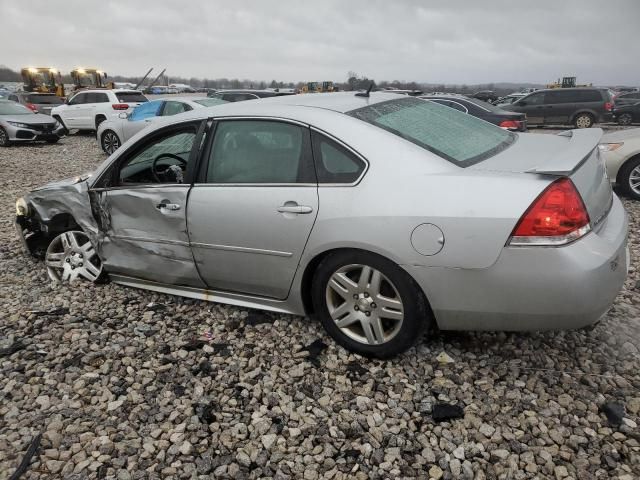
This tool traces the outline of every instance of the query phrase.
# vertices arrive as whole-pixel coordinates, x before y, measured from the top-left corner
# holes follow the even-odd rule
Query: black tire
[[[60,117],[56,115],[52,117],[63,127],[63,131],[61,133],[64,135],[69,135],[69,131]]]
[[[96,131],[97,131],[100,124],[106,120],[106,119],[104,116],[100,115],[96,117],[95,122]]]
[[[6,131],[1,127],[0,128],[0,147],[7,147],[11,144],[10,143],[9,137]]]
[[[574,119],[574,126],[577,128],[591,128],[595,123],[594,119],[592,115],[588,113],[579,113]]]
[[[372,253],[359,250],[342,250],[325,257],[318,266],[312,280],[311,293],[314,310],[327,332],[338,344],[351,351],[369,357],[388,358],[406,351],[419,339],[423,331],[434,324],[432,313],[423,292],[406,272],[389,260],[383,257]],[[373,345],[355,340],[343,332],[331,317],[327,303],[327,288],[329,281],[334,273],[344,267],[356,264],[366,266],[377,270],[390,281],[400,297],[404,317],[398,330],[384,343]]]
[[[50,138],[52,139],[47,139],[46,142],[50,144],[54,144],[58,142],[59,140],[59,138]]]
[[[637,193],[632,187],[630,182],[631,180],[631,175],[634,169],[640,165],[640,154],[626,161],[620,169],[616,178],[616,183],[625,195],[635,200],[640,200],[640,188],[636,187]]]
[[[105,130],[102,134],[100,141],[100,144],[104,152],[108,155],[110,155],[114,152],[120,147],[121,143],[119,138],[116,133],[111,130]]]
[[[617,120],[619,125],[627,126],[632,124],[633,122],[633,115],[630,113],[625,112],[619,115]]]

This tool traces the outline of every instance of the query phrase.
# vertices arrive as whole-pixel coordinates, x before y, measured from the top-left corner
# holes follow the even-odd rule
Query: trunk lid
[[[517,142],[501,153],[469,168],[475,170],[518,173],[548,176],[552,180],[556,177],[569,177],[577,188],[587,208],[592,226],[600,222],[606,215],[612,203],[613,193],[598,147],[603,131],[593,127],[592,129],[569,130],[556,135],[520,134]]]

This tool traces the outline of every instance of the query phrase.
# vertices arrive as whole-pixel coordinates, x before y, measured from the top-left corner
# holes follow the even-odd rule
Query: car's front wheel
[[[593,116],[587,113],[582,113],[578,115],[577,115],[575,119],[574,120],[574,124],[576,128],[590,128],[593,126],[594,122]]]
[[[378,255],[357,250],[345,250],[331,254],[324,259],[316,269],[312,283],[312,298],[314,309],[325,328],[335,341],[347,349],[366,356],[385,358],[401,353],[411,347],[419,337],[421,332],[432,323],[432,316],[423,293],[406,272],[389,260]]]
[[[1,127],[0,128],[0,147],[7,147],[11,144],[10,143],[9,137],[6,131]]]
[[[111,130],[106,130],[102,135],[101,141],[101,145],[104,152],[108,155],[110,155],[117,150],[120,146],[120,142],[119,138],[116,133]]]
[[[635,157],[630,159],[621,167],[616,179],[616,182],[625,194],[636,200],[640,200],[640,156]]]
[[[95,282],[103,277],[102,264],[88,236],[83,231],[67,231],[56,236],[48,246],[45,256],[45,262],[49,276],[52,280],[60,283],[67,282],[72,282],[80,278]]]
[[[633,121],[633,116],[629,113],[623,113],[618,116],[618,124],[621,125],[625,126],[630,125]]]

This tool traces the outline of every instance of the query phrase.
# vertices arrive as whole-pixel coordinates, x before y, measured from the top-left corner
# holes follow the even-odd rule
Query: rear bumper
[[[578,241],[563,247],[505,247],[495,264],[488,268],[476,270],[404,266],[425,291],[440,328],[455,330],[506,330],[517,331],[578,328],[596,322],[610,307],[626,279],[628,266],[626,213],[618,198],[614,197],[613,205],[608,215],[597,228]]]

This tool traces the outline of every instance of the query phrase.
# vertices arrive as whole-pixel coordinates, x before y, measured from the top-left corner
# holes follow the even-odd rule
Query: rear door
[[[209,288],[282,299],[287,297],[303,251],[318,212],[318,194],[310,145],[310,132],[306,126],[286,120],[256,119],[223,119],[217,122],[212,143],[206,152],[199,180],[193,187],[189,197],[188,216],[189,235],[194,257],[203,280]]]

